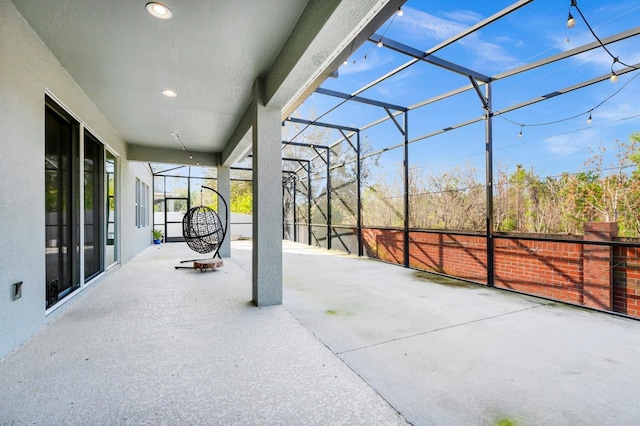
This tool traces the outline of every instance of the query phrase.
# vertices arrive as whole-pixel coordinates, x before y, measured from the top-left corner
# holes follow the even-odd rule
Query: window
[[[140,193],[141,185],[141,181],[138,179],[136,179],[135,186],[135,209],[136,227],[139,228],[141,227],[140,202],[141,197]]]
[[[136,178],[135,189],[136,228],[148,227],[149,223],[148,217],[149,215],[148,200],[150,192],[149,191],[149,186],[143,182],[138,178]]]
[[[149,211],[148,207],[149,191],[149,187],[147,184],[143,184],[142,189],[143,189],[142,206],[142,226],[145,227],[149,225]]]

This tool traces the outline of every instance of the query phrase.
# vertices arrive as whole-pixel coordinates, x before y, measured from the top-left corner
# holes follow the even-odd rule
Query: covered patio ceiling
[[[153,17],[145,9],[146,1],[111,2],[95,0],[46,2],[26,0],[12,0],[16,7],[63,66],[113,125],[127,143],[128,159],[153,162],[193,163],[182,148],[194,153],[202,165],[229,164],[246,155],[251,146],[247,133],[251,124],[244,113],[251,101],[253,83],[259,77],[266,79],[266,106],[283,110],[283,116],[287,116],[345,60],[349,48],[364,42],[404,1],[400,0],[333,0],[197,1],[181,2],[170,0],[162,2],[172,11],[172,19],[164,20]],[[165,88],[177,92],[177,97],[162,96]]]

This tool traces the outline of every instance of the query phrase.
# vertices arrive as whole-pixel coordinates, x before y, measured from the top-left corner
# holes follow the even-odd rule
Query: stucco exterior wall
[[[64,304],[49,315],[45,315],[45,249],[44,162],[44,111],[45,93],[48,93],[67,109],[111,150],[119,156],[120,179],[119,216],[121,227],[120,261],[124,264],[151,242],[150,228],[139,230],[135,228],[135,216],[130,217],[135,207],[135,176],[151,185],[151,174],[146,165],[126,162],[126,145],[118,133],[71,77],[42,42],[9,0],[0,0],[0,359],[29,338],[64,309]],[[23,281],[22,298],[14,301],[12,297],[12,284]]]

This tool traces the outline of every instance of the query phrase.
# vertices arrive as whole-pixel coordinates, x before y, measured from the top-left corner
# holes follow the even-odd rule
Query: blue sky
[[[640,79],[639,70],[620,77],[616,84],[606,81],[494,118],[494,160],[497,167],[513,169],[518,164],[531,168],[541,177],[582,170],[585,159],[600,145],[610,147],[616,139],[627,141],[632,132],[640,131]],[[567,29],[566,22],[571,0],[537,0],[458,42],[434,53],[439,57],[490,76],[594,41],[585,24],[574,8],[575,28]],[[403,16],[397,16],[383,25],[377,32],[411,47],[425,51],[510,5],[513,1],[409,0],[403,8]],[[581,82],[610,72],[612,60],[601,48],[553,64],[493,83],[493,109],[498,110]],[[428,170],[444,170],[472,165],[484,176],[484,123],[479,123],[410,144],[410,167]],[[364,92],[361,96],[409,107],[432,97],[469,84],[468,78],[425,63],[418,63]],[[368,42],[351,54],[347,65],[340,66],[338,78],[326,80],[322,87],[351,94],[412,58]],[[410,140],[482,115],[480,100],[473,90],[409,112]],[[579,0],[578,5],[600,39],[640,26],[640,3],[636,0],[605,1]],[[361,127],[387,115],[382,109],[350,102],[323,117],[321,121],[357,127]],[[388,121],[362,133],[373,150],[402,143],[402,137],[393,124]],[[313,94],[295,115],[314,119],[339,103],[339,99]],[[640,35],[608,46],[610,51],[628,64],[640,63]],[[398,174],[402,149],[386,151],[380,158],[381,172],[393,176]],[[620,89],[619,93],[593,111],[591,124],[587,124],[588,111]],[[538,125],[581,114],[578,118],[551,125]],[[338,132],[331,132],[326,141],[330,143],[340,138]],[[521,127],[504,119],[524,124],[522,138],[517,137]]]

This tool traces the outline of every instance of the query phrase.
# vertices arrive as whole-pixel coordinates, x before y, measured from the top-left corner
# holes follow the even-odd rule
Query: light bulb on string
[[[592,120],[592,116],[590,111],[587,121],[586,119],[586,122],[587,124],[591,124]]]
[[[614,57],[611,66],[611,73],[610,80],[612,83],[616,83],[618,80],[618,76],[615,72],[613,68],[616,63],[617,61],[618,63],[618,57]]]
[[[522,138],[523,134],[523,129],[524,125],[521,125],[520,127],[520,131],[518,135],[518,138]]]
[[[347,66],[348,64],[348,60],[345,60],[343,63],[344,66]]]
[[[404,13],[401,7],[399,7],[397,12],[397,16],[401,17],[401,15],[402,17]]]
[[[191,159],[193,159],[193,155],[190,154],[189,157]]]
[[[377,45],[379,48],[383,47],[383,43],[382,40],[379,40],[377,44]]]
[[[571,14],[570,12],[568,13],[567,28],[569,28],[570,29],[574,27],[576,22],[575,21],[575,20]]]
[[[612,83],[616,83],[618,80],[618,76],[613,70],[610,77],[611,84]]]

